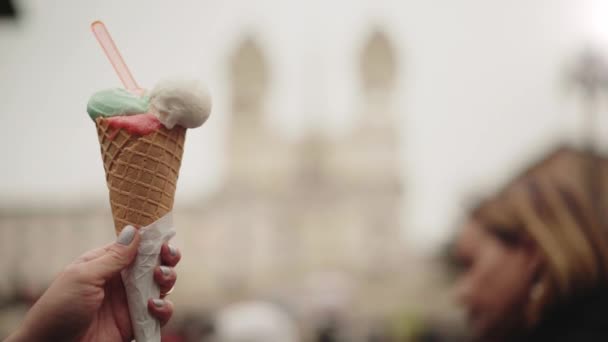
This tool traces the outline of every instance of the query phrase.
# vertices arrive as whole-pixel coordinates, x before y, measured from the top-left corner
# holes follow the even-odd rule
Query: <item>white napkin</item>
[[[151,298],[159,298],[160,290],[153,278],[154,270],[160,263],[159,255],[162,244],[169,241],[175,234],[171,212],[146,227],[141,228],[137,231],[141,236],[141,241],[135,261],[128,268],[124,269],[121,273],[126,292],[135,340],[138,342],[161,342],[160,326],[159,322],[148,313],[148,300]]]

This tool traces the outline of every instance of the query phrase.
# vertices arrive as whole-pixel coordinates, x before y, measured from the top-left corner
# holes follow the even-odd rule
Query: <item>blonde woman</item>
[[[566,148],[559,150],[524,172],[507,185],[499,194],[478,206],[461,232],[455,251],[466,267],[456,286],[459,297],[467,309],[471,327],[476,339],[486,341],[608,341],[608,240],[604,215],[606,211],[603,204],[605,162],[580,151]]]

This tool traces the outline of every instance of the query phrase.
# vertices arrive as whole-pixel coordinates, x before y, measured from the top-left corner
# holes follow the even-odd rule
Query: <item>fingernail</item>
[[[153,299],[153,303],[156,307],[160,307],[164,306],[165,303],[164,300],[160,299]]]
[[[136,231],[136,229],[132,226],[128,225],[122,230],[117,239],[117,242],[122,245],[128,245],[133,241]]]
[[[168,276],[170,273],[170,268],[166,266],[160,266],[160,269],[163,275],[164,276]]]
[[[167,246],[169,247],[169,251],[171,256],[175,256],[177,255],[177,251],[175,247],[171,245]]]

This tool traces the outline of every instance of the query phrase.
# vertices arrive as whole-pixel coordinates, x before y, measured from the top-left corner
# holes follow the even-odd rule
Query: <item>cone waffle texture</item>
[[[96,122],[98,135],[110,198],[111,208],[117,235],[127,225],[132,225],[139,228],[151,224],[172,210],[185,139],[185,129],[179,126],[169,130],[164,127],[150,134],[144,136],[132,135],[123,129],[116,129],[109,127],[107,119],[97,117]]]

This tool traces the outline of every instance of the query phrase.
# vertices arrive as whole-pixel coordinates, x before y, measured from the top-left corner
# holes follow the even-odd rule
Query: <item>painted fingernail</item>
[[[160,299],[153,299],[153,303],[156,307],[160,307],[164,306],[165,302],[164,300]]]
[[[136,229],[132,226],[129,225],[123,228],[123,229],[117,238],[117,242],[122,245],[128,245],[133,241],[136,231]]]
[[[170,245],[167,247],[169,247],[169,251],[171,256],[176,256],[177,254],[177,250],[174,246]]]
[[[170,268],[166,266],[160,266],[160,269],[163,275],[164,276],[168,276],[170,273]]]

